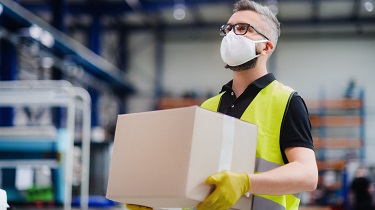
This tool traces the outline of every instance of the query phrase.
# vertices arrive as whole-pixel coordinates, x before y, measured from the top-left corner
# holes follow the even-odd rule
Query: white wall
[[[211,40],[205,39],[201,39],[197,40],[177,41],[166,42],[166,56],[165,71],[163,79],[164,88],[169,91],[170,91],[175,95],[181,95],[185,91],[194,91],[203,97],[210,93],[217,94],[220,90],[222,85],[231,79],[231,71],[224,68],[224,63],[221,59],[219,51],[220,49],[220,39]]]
[[[374,80],[375,76],[375,38],[369,38],[358,35],[352,37],[331,39],[329,38],[286,38],[280,40],[275,60],[277,68],[275,73],[278,79],[294,88],[306,99],[312,99],[321,97],[332,98],[338,98],[342,97],[349,81],[352,77],[356,81],[358,86],[364,89],[365,93],[365,99],[366,119],[365,123],[366,153],[366,159],[374,163],[375,159],[375,129],[375,98],[374,96],[375,86]]]
[[[375,87],[373,80],[375,76],[375,37],[357,35],[345,36],[323,36],[283,35],[272,58],[272,69],[268,69],[275,74],[278,80],[296,89],[304,99],[316,99],[324,95],[328,98],[339,98],[343,96],[348,83],[351,78],[355,79],[359,87],[364,88],[366,100],[365,105],[367,113],[366,122],[366,154],[368,160],[375,160],[375,153],[371,152],[375,150],[375,102],[373,94]],[[174,38],[166,39],[165,50],[164,70],[162,81],[164,89],[174,95],[180,95],[185,91],[195,91],[204,97],[208,92],[216,93],[220,90],[222,85],[231,79],[231,72],[223,68],[224,64],[221,60],[219,50],[221,37],[214,35],[210,37],[178,39]],[[156,78],[155,71],[155,53],[152,36],[147,37],[143,36],[134,36],[131,42],[135,48],[139,47],[143,49],[131,55],[131,61],[130,72],[136,85],[140,87],[142,91],[141,96],[136,96],[130,101],[129,112],[144,111],[152,109],[152,99],[154,88],[151,78]],[[147,43],[141,45],[138,43]]]
[[[133,33],[129,38],[129,50],[130,54],[128,58],[129,66],[129,78],[130,83],[134,85],[137,91],[136,95],[130,97],[128,105],[128,112],[140,112],[145,111],[152,110],[154,106],[154,100],[153,98],[154,94],[155,80],[157,79],[155,74],[156,70],[155,63],[155,44],[154,39],[151,33]]]
[[[355,79],[358,85],[370,92],[375,88],[375,83],[371,82],[372,76],[375,76],[375,38],[362,38],[359,36],[351,38],[339,38],[335,39],[321,38],[316,39],[312,38],[302,39],[301,38],[295,39],[289,38],[285,39],[281,39],[278,46],[276,56],[276,72],[278,79],[292,86],[301,92],[306,97],[319,97],[319,92],[324,90],[326,97],[341,97],[345,91],[348,83],[351,78]],[[375,104],[375,98],[371,99],[371,104]]]

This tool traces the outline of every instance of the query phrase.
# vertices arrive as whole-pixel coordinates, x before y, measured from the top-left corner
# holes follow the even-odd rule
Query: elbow
[[[316,190],[317,186],[317,182],[318,183],[316,179],[316,181],[314,180],[315,181],[310,181],[310,182],[307,187],[307,191],[312,191]]]
[[[316,190],[318,183],[318,172],[317,170],[313,172],[310,172],[308,177],[310,178],[308,179],[306,179],[306,190],[308,191],[312,191]]]

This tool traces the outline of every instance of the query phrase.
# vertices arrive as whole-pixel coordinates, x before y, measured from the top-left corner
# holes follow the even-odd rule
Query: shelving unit
[[[46,165],[57,171],[57,176],[55,200],[62,202],[65,210],[71,209],[72,191],[73,161],[73,147],[77,127],[79,126],[80,130],[80,138],[82,142],[82,158],[81,187],[80,191],[81,195],[81,209],[88,209],[88,196],[90,141],[90,129],[91,118],[90,97],[86,90],[72,86],[69,82],[63,81],[10,81],[0,82],[0,107],[23,107],[36,106],[46,108],[52,108],[59,107],[64,109],[66,114],[66,125],[60,128],[56,128],[52,126],[22,127],[2,127],[0,134],[0,150],[9,151],[16,151],[15,155],[9,154],[6,156],[0,152],[0,169],[10,168],[14,169],[24,165],[34,168]],[[24,154],[34,151],[37,156],[30,157],[22,158],[18,158]],[[81,125],[78,126],[75,119],[78,113],[82,114]],[[18,201],[22,201],[22,198],[15,196]],[[16,191],[15,187],[9,191]],[[44,155],[47,153],[51,155]]]
[[[309,110],[316,155],[319,172],[319,179],[317,191],[319,195],[317,200],[313,201],[313,204],[326,206],[330,206],[343,209],[348,206],[348,200],[347,195],[349,183],[346,166],[349,161],[362,161],[365,157],[364,143],[365,145],[365,132],[364,119],[365,115],[364,104],[364,92],[361,90],[358,98],[327,99],[315,100],[305,100]]]
[[[158,100],[157,109],[167,109],[184,107],[196,105],[198,105],[198,106],[206,100],[206,99],[187,98],[162,98]]]

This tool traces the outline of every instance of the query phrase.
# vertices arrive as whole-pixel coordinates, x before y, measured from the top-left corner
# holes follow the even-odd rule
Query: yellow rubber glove
[[[126,204],[126,208],[129,210],[152,210],[152,208],[145,206],[138,205],[132,204]]]
[[[217,185],[215,189],[204,201],[197,206],[197,210],[225,210],[230,208],[238,201],[240,197],[248,192],[251,184],[249,175],[246,173],[240,173],[240,174],[228,171],[223,171],[219,173],[209,176],[206,180],[206,184],[212,184]]]

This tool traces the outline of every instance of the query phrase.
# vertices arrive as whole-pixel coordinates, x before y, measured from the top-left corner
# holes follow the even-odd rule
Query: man
[[[373,200],[373,194],[374,192],[373,185],[368,173],[368,169],[364,166],[360,166],[357,170],[354,178],[351,182],[350,186],[350,190],[349,199],[351,207],[352,210],[375,210],[375,204]]]
[[[280,32],[280,25],[276,17],[268,8],[248,0],[240,0],[234,6],[234,12],[227,23],[220,28],[220,33],[223,37],[221,45],[221,54],[223,61],[228,64],[225,66],[233,71],[233,80],[224,85],[220,94],[209,99],[203,103],[202,107],[241,119],[252,123],[258,126],[257,160],[256,173],[251,174],[223,171],[207,178],[206,183],[216,185],[215,190],[201,203],[197,206],[197,210],[221,210],[228,209],[236,203],[241,196],[249,193],[254,196],[252,210],[297,210],[300,202],[300,192],[316,190],[318,174],[311,134],[311,127],[306,106],[302,98],[293,90],[277,81],[273,75],[268,73],[266,63],[276,46]]]

